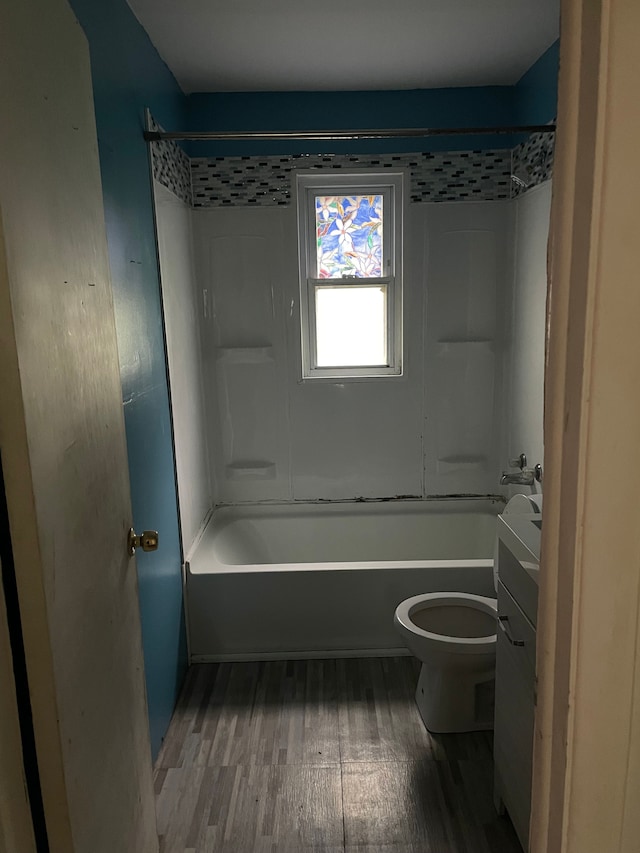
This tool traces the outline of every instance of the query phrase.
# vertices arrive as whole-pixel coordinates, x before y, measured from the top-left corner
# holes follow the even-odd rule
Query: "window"
[[[402,281],[401,277],[402,173],[355,173],[298,175],[297,179],[302,351],[303,378],[350,378],[398,375],[402,374]]]

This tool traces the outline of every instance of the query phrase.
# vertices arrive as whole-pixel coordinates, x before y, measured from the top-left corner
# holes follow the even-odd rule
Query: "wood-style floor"
[[[411,657],[198,665],[191,669],[155,769],[160,853],[382,853],[523,853],[508,818],[496,815],[492,799],[491,733],[431,736],[424,728],[413,700],[418,667]]]

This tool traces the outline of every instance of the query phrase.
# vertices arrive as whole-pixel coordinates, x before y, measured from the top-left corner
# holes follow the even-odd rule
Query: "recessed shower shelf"
[[[462,454],[457,454],[444,457],[438,458],[436,464],[437,472],[442,474],[447,473],[464,468],[472,468],[484,465],[488,462],[488,458],[484,455]]]
[[[268,480],[275,479],[276,475],[276,463],[268,461],[252,460],[248,461],[237,462],[226,465],[226,473],[227,479],[234,480]]]
[[[489,338],[441,338],[436,343],[441,346],[476,345],[492,345],[494,341]]]
[[[274,360],[273,351],[273,346],[267,346],[243,347],[218,347],[216,357],[218,362],[233,364],[255,364],[269,362]]]

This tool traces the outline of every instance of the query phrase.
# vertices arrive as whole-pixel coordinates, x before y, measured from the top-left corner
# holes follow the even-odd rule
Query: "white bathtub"
[[[493,595],[492,558],[497,516],[502,503],[486,499],[450,500],[363,502],[224,507],[215,511],[201,539],[186,563],[187,615],[191,660],[199,661],[396,654],[405,652],[393,628],[393,614],[398,602],[410,596],[429,591],[466,591],[481,595]]]

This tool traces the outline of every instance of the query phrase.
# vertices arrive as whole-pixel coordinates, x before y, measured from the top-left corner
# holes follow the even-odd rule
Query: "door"
[[[51,853],[153,853],[157,847],[135,563],[125,549],[131,511],[118,360],[108,263],[88,50],[84,36],[65,0],[25,0],[1,4],[0,41],[3,69],[0,86],[0,441],[41,789]]]

